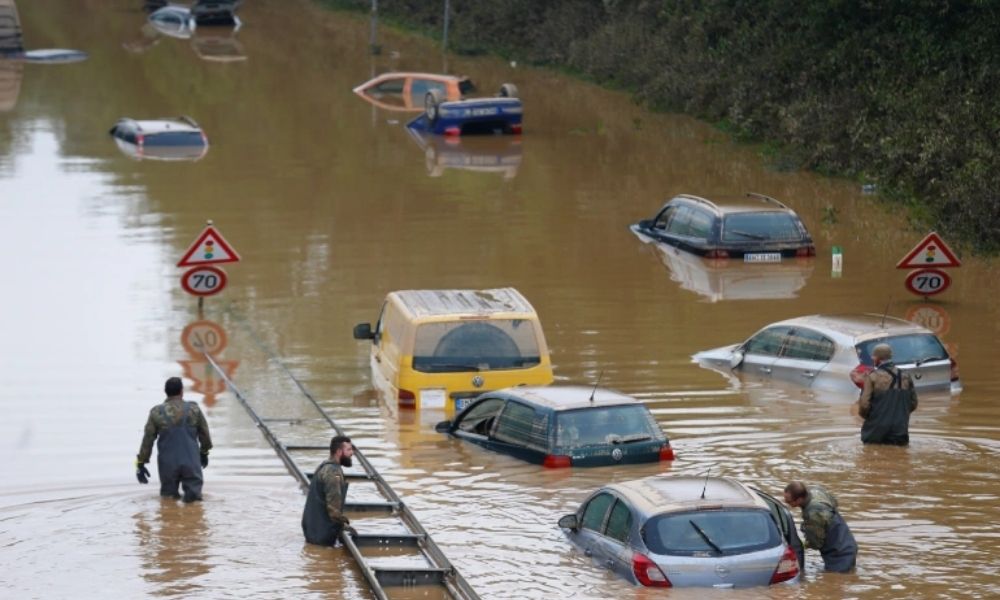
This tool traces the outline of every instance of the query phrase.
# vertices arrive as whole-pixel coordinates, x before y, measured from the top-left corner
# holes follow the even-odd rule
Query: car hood
[[[708,363],[718,363],[722,362],[728,364],[734,353],[740,346],[740,344],[731,344],[725,346],[698,352],[692,355],[692,362],[696,362],[701,364]]]

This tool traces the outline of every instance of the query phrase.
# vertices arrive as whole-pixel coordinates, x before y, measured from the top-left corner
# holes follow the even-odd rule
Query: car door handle
[[[766,374],[770,374],[772,371],[773,370],[769,367],[760,367],[760,371]]]
[[[608,559],[605,563],[606,567],[609,569],[613,569],[614,565],[614,561],[612,559]]]
[[[590,549],[588,548],[584,550],[584,554],[589,557],[593,556],[593,551]]]
[[[805,371],[801,372],[801,375],[805,377],[812,378],[816,376],[815,372],[809,371]]]

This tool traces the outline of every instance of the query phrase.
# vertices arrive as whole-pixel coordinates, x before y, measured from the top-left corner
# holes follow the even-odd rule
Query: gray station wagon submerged
[[[667,438],[645,404],[631,397],[612,390],[581,386],[553,386],[531,387],[524,386],[484,393],[452,420],[438,423],[437,431],[547,467],[597,466],[674,460],[674,452]]]
[[[803,549],[790,511],[775,498],[735,480],[721,477],[665,475],[607,485],[591,494],[575,512],[558,520],[570,541],[594,561],[635,584],[653,587],[694,586],[727,587],[761,586],[799,580]]]

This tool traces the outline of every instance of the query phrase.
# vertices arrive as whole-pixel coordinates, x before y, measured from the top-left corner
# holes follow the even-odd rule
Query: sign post
[[[227,275],[223,270],[213,265],[238,262],[241,260],[238,254],[213,225],[209,219],[205,228],[188,248],[176,266],[181,267],[192,267],[181,276],[182,288],[189,293],[198,297],[199,310],[203,305],[204,297],[222,292],[227,283]]]
[[[896,269],[917,269],[910,272],[905,281],[905,286],[910,292],[925,298],[945,291],[951,285],[951,277],[942,268],[956,268],[961,266],[961,262],[956,255],[936,232],[931,232],[903,257],[896,265]]]

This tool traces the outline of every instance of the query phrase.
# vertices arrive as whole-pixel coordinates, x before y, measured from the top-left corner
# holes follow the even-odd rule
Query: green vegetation
[[[882,196],[905,207],[910,217],[957,237],[980,252],[1000,252],[1000,152],[1000,79],[994,75],[1000,70],[1000,5],[982,0],[811,0],[452,0],[449,37],[451,48],[460,53],[495,52],[521,62],[556,67],[609,86],[627,90],[651,109],[689,113],[718,124],[739,140],[768,141],[769,160],[784,167],[806,168],[877,183]],[[380,0],[380,16],[424,33],[441,31],[444,3],[421,0]],[[318,0],[333,7],[370,10],[370,0]]]

